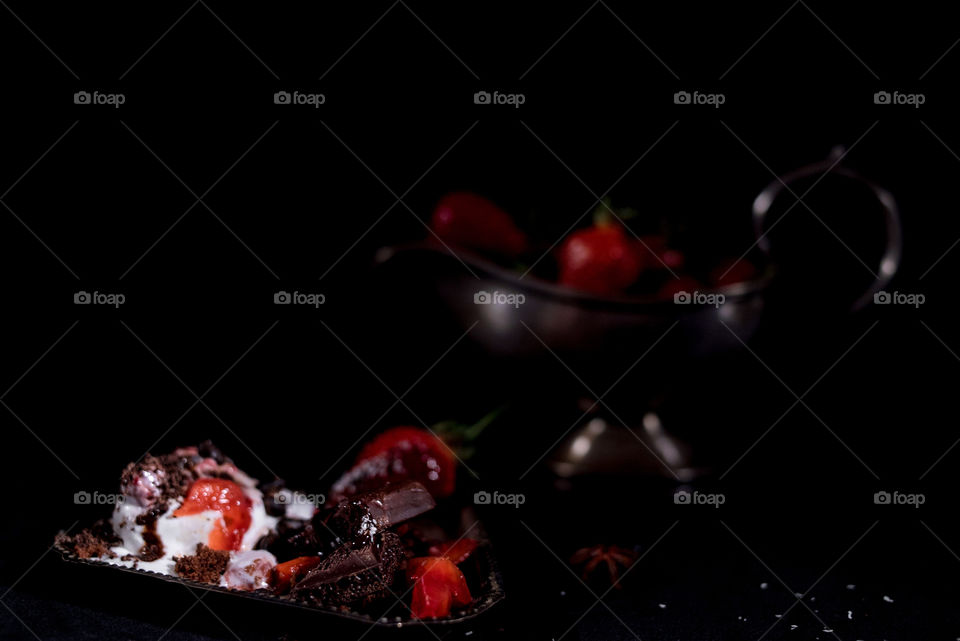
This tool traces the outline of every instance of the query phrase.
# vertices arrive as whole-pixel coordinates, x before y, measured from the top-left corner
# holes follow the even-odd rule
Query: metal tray
[[[141,575],[192,588],[308,610],[378,626],[397,628],[422,625],[448,625],[466,622],[485,612],[504,598],[502,580],[491,545],[480,523],[476,522],[472,529],[481,543],[462,567],[474,598],[471,606],[455,610],[449,617],[420,620],[412,617],[409,608],[409,595],[406,589],[394,590],[396,596],[401,598],[402,603],[391,597],[375,602],[356,610],[348,606],[320,605],[295,599],[288,595],[275,595],[263,590],[248,592],[163,574],[151,571],[116,565],[95,559],[82,559],[59,543],[55,543],[54,547],[65,561],[87,566],[92,566]]]

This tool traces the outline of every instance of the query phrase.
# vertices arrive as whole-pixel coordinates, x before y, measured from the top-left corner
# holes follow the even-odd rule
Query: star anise
[[[636,561],[637,552],[615,545],[598,544],[577,550],[570,558],[571,565],[583,565],[581,577],[586,581],[591,574],[595,571],[600,564],[604,564],[609,576],[611,584],[618,589],[622,589],[619,580],[619,567],[628,568]]]

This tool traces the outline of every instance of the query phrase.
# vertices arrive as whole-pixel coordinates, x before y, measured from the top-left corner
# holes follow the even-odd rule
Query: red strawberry
[[[431,227],[438,237],[448,243],[484,252],[490,252],[515,257],[525,252],[528,246],[526,236],[514,223],[509,215],[490,201],[478,195],[467,192],[454,192],[443,197],[433,212]]]
[[[659,298],[672,299],[676,293],[685,292],[691,294],[696,291],[703,289],[703,285],[693,277],[683,275],[676,278],[671,278],[663,284],[658,293]]]
[[[641,255],[643,269],[658,270],[674,270],[682,269],[686,261],[685,256],[681,251],[673,249],[668,246],[666,237],[658,234],[641,236],[638,242],[639,246],[638,250]]]
[[[455,489],[456,459],[449,447],[439,438],[428,430],[416,427],[402,426],[390,429],[377,436],[363,447],[353,467],[337,481],[333,488],[332,495],[333,500],[378,487],[389,481],[415,480],[421,482],[435,498],[443,498],[451,495]]]
[[[560,271],[559,282],[569,287],[600,295],[614,295],[622,293],[638,279],[642,266],[642,257],[633,239],[629,238],[621,224],[599,224],[590,228],[577,231],[567,237],[559,248],[558,257]]]
[[[685,255],[681,251],[667,248],[658,254],[658,264],[665,269],[675,270],[683,268],[686,261]]]
[[[429,549],[430,556],[444,557],[458,565],[467,559],[478,546],[480,544],[474,539],[463,538],[455,542],[449,541],[432,545]]]
[[[190,487],[183,505],[174,512],[174,516],[187,516],[210,510],[221,511],[222,517],[219,526],[214,528],[209,535],[208,547],[215,550],[239,550],[245,533],[251,524],[251,501],[236,482],[218,478],[201,478],[193,483]]]
[[[411,608],[413,616],[418,618],[443,617],[449,615],[453,607],[463,607],[472,603],[472,597],[463,574],[454,563],[444,557],[420,557],[408,560],[407,577],[414,584]]]
[[[309,570],[318,565],[323,559],[323,557],[315,556],[302,556],[279,564],[274,567],[270,576],[270,585],[276,592],[282,594],[288,592],[294,583]]]
[[[757,271],[753,264],[745,259],[727,259],[720,263],[716,268],[711,271],[710,278],[711,282],[719,286],[723,286],[741,282],[750,281],[756,277]]]

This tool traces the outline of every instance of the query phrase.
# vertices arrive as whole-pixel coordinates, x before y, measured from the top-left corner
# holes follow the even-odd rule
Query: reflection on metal
[[[683,457],[679,449],[671,437],[664,432],[662,424],[657,414],[648,411],[643,418],[643,427],[647,434],[651,439],[656,450],[658,450],[662,459],[672,467],[676,467],[683,462]]]
[[[607,425],[602,419],[596,418],[589,422],[579,435],[574,438],[570,446],[570,457],[572,461],[581,460],[589,454],[594,442],[598,436],[605,432]]]
[[[550,455],[549,464],[554,473],[563,478],[592,474],[619,476],[658,476],[686,482],[706,471],[692,467],[687,446],[671,436],[664,428],[658,415],[649,411],[643,416],[641,429],[629,429],[617,424],[612,425],[602,418],[594,417],[579,428]]]
[[[768,229],[777,223],[766,220],[771,208],[778,195],[785,191],[799,202],[803,196],[797,197],[789,185],[801,179],[816,177],[817,182],[828,174],[865,185],[879,202],[883,211],[882,222],[885,240],[878,273],[867,289],[851,304],[854,311],[873,301],[873,294],[883,289],[897,272],[902,256],[902,231],[899,210],[891,193],[858,173],[839,164],[846,153],[842,146],[835,146],[825,160],[802,167],[777,178],[756,197],[753,204],[753,220],[757,244],[765,253],[771,251]]]

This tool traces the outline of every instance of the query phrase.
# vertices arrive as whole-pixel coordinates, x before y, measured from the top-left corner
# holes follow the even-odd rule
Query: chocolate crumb
[[[95,557],[115,558],[116,554],[109,548],[120,544],[120,540],[112,531],[108,522],[102,520],[96,522],[92,527],[83,529],[73,536],[63,532],[59,533],[55,539],[55,543],[73,551],[80,558],[85,559]]]
[[[197,546],[195,555],[175,557],[175,571],[179,576],[200,582],[217,583],[225,571],[230,559],[229,551],[214,550],[199,542]]]

